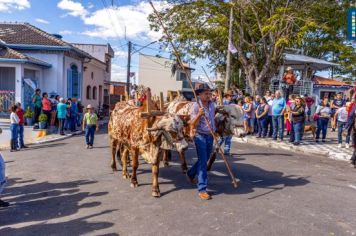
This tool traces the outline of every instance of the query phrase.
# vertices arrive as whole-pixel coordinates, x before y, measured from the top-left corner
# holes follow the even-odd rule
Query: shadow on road
[[[97,181],[80,180],[76,181],[56,183],[44,182],[37,183],[35,180],[22,180],[17,178],[15,179],[10,179],[3,195],[2,196],[13,205],[8,208],[4,208],[0,209],[0,227],[9,226],[0,229],[0,235],[79,235],[113,226],[112,222],[88,222],[87,220],[94,217],[112,212],[117,210],[104,211],[77,218],[71,216],[78,213],[81,208],[91,208],[93,212],[97,206],[101,205],[101,201],[95,201],[95,197],[106,195],[109,192],[84,192],[80,191],[80,186],[85,185],[90,185],[96,183]],[[68,217],[69,216],[74,219],[64,221],[59,218]],[[47,222],[56,219],[61,222]],[[87,203],[81,203],[84,199]],[[35,222],[40,220],[40,224]]]
[[[33,150],[44,149],[57,147],[67,145],[67,143],[51,143],[49,144],[33,145],[29,146],[29,148],[23,149],[20,150],[22,151],[28,151]]]

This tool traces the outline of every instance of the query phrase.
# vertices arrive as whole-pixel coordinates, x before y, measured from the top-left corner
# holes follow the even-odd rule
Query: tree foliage
[[[171,1],[171,6],[160,11],[160,15],[170,34],[173,42],[179,49],[185,59],[195,61],[191,58],[208,58],[213,68],[221,72],[225,69],[228,40],[229,13],[232,6],[234,12],[233,16],[234,20],[233,28],[234,36],[232,40],[238,52],[237,56],[233,57],[233,71],[240,67],[254,94],[258,91],[263,80],[268,79],[277,72],[286,47],[304,47],[306,53],[315,56],[329,56],[331,51],[342,53],[337,55],[347,61],[351,55],[349,50],[343,43],[342,37],[345,33],[344,29],[346,23],[335,18],[334,14],[345,14],[345,5],[343,1],[321,0],[241,0],[230,3],[220,0],[182,0],[178,1]],[[152,14],[149,19],[154,30],[161,30],[156,15]],[[168,40],[165,34],[160,41],[166,45]],[[337,7],[337,11],[333,13],[333,7]]]

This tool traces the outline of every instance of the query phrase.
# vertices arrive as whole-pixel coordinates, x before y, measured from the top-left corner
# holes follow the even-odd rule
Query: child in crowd
[[[92,149],[93,147],[95,131],[98,131],[99,128],[98,123],[98,118],[95,112],[94,111],[93,107],[89,104],[87,107],[87,111],[84,116],[83,121],[83,130],[85,130],[86,148],[89,149],[89,148]]]

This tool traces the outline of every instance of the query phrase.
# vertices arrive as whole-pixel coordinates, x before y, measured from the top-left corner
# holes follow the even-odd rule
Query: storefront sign
[[[348,24],[348,39],[351,40],[356,40],[356,8],[351,8],[350,10],[349,8],[347,20]]]

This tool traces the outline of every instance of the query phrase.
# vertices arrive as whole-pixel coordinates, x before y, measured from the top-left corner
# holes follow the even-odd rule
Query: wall
[[[96,108],[99,107],[99,102],[101,106],[102,105],[104,100],[104,89],[106,89],[106,86],[104,84],[105,79],[108,77],[108,73],[106,73],[105,68],[105,64],[97,60],[92,60],[88,63],[85,63],[84,66],[85,67],[83,75],[83,83],[82,102],[85,106],[89,104],[90,104]],[[93,99],[93,88],[96,87],[97,89],[97,95],[96,99]],[[90,97],[88,100],[87,95],[87,86],[91,86],[90,93]],[[102,90],[101,97],[98,95],[100,95],[99,90],[99,86],[102,86]],[[93,72],[93,79],[91,76]]]
[[[61,96],[65,96],[66,92],[64,84],[65,78],[63,68],[63,56],[64,56],[63,52],[48,52],[44,53],[32,52],[26,52],[27,55],[43,61],[48,63],[52,65],[52,67],[48,69],[43,69],[43,75],[41,76],[39,86],[41,90],[49,93],[53,92]]]
[[[152,94],[159,96],[159,92],[163,92],[164,96],[167,96],[167,91],[171,90],[172,91],[182,90],[182,81],[176,81],[176,76],[171,76],[171,69],[172,61],[168,59],[164,58],[160,58],[152,56],[140,55],[139,58],[139,69],[138,80],[139,84],[151,88]]]

